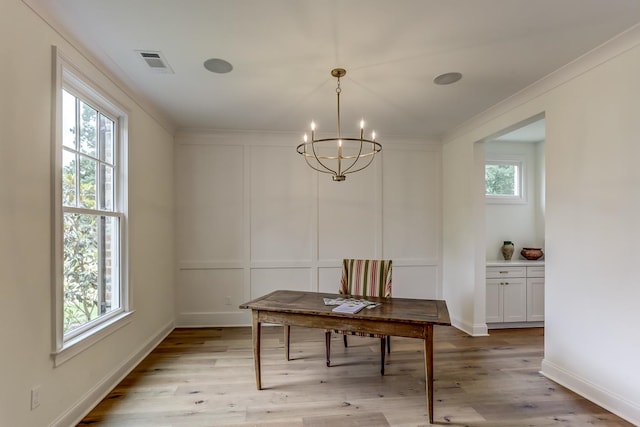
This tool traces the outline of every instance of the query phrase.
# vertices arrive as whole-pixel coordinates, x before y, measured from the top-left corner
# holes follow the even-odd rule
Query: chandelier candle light
[[[364,119],[360,123],[360,134],[359,138],[342,137],[341,132],[340,105],[340,97],[341,91],[340,78],[346,76],[346,69],[336,68],[331,71],[331,75],[337,79],[337,136],[333,138],[324,138],[316,139],[314,122],[311,123],[311,138],[309,142],[307,134],[304,134],[303,143],[297,146],[297,152],[303,156],[310,167],[319,172],[331,174],[334,181],[340,182],[346,180],[345,175],[365,169],[372,163],[374,157],[382,148],[381,144],[375,141],[375,132],[372,132],[371,139],[364,138]]]

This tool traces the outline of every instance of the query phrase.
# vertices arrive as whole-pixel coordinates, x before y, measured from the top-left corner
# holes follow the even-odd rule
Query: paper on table
[[[366,309],[372,309],[382,304],[374,302],[365,300],[366,299],[346,298],[339,297],[337,298],[323,298],[325,305],[340,305],[345,303],[360,304],[364,304]]]
[[[357,313],[361,310],[367,306],[367,304],[363,303],[346,302],[332,309],[333,312],[353,314]]]

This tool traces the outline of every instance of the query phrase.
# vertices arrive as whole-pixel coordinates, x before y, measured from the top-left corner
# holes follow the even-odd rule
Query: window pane
[[[81,113],[80,120],[80,151],[84,153],[95,157],[97,154],[97,117],[98,113],[95,109],[81,101],[80,106]]]
[[[114,146],[114,132],[115,126],[113,121],[104,115],[100,115],[100,139],[101,143],[100,154],[100,159],[108,163],[113,164]]]
[[[76,145],[76,97],[63,90],[62,105],[62,141],[63,145],[75,149]]]
[[[517,186],[517,173],[515,165],[497,164],[487,164],[485,167],[485,175],[486,195],[499,195],[514,196],[518,195]]]
[[[114,201],[114,172],[112,167],[104,164],[100,164],[100,181],[101,185],[100,198],[100,205],[98,209],[114,211],[113,199]]]
[[[80,207],[91,209],[96,209],[96,191],[97,187],[96,183],[97,173],[96,175],[97,162],[93,160],[80,156],[79,180],[80,188],[79,187],[80,195]]]
[[[75,206],[77,198],[76,197],[76,157],[75,153],[63,149],[62,170],[62,202],[64,206]]]
[[[64,287],[64,333],[69,332],[104,314],[121,307],[121,301],[119,289],[119,266],[117,260],[119,256],[119,248],[117,244],[118,232],[118,218],[84,214],[64,213],[64,251],[63,255],[64,263],[63,267]]]
[[[64,218],[64,264],[63,268],[64,284],[64,331],[67,332],[81,326],[98,315],[97,304],[98,282],[98,239],[97,216],[73,214],[65,213]]]

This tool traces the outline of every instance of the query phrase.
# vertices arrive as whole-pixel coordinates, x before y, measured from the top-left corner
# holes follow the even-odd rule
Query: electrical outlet
[[[225,299],[225,305],[231,305],[231,298],[230,296],[226,296]]]
[[[41,388],[39,385],[34,387],[31,390],[31,410],[33,410],[40,406],[40,394]]]

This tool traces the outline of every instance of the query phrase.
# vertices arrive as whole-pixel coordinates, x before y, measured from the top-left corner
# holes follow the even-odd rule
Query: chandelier
[[[340,78],[346,76],[346,70],[341,68],[331,70],[331,75],[337,79],[337,136],[332,138],[316,138],[315,129],[315,123],[311,121],[311,140],[305,132],[302,144],[297,146],[297,152],[303,156],[310,167],[319,172],[331,174],[334,181],[340,182],[345,180],[347,174],[363,170],[371,164],[375,155],[382,150],[381,144],[375,141],[375,132],[371,132],[371,139],[364,138],[364,120],[360,121],[360,133],[359,138],[347,137],[342,137],[341,130],[340,105],[340,97],[341,91]]]

